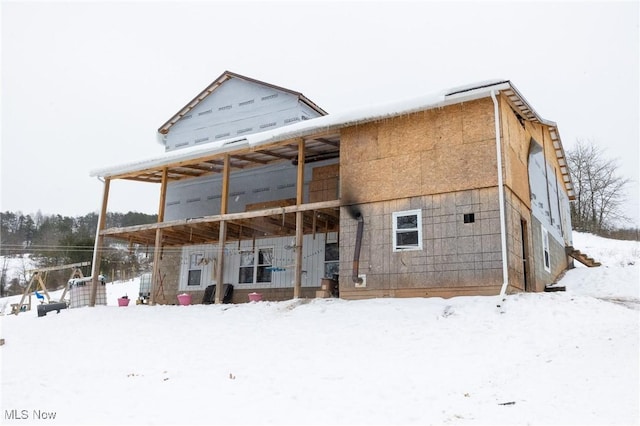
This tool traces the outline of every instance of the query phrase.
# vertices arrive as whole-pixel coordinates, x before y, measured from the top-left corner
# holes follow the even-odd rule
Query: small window
[[[544,268],[547,272],[551,272],[550,258],[549,245],[549,240],[548,231],[544,228],[542,228],[542,242],[543,256]]]
[[[190,286],[200,286],[201,284],[201,270],[189,270],[188,273],[188,280],[187,285]]]
[[[187,286],[201,286],[202,268],[202,261],[204,257],[203,253],[192,253],[189,257],[189,267],[187,281]]]
[[[421,210],[411,210],[413,211],[393,212],[393,251],[422,250],[422,229]]]
[[[474,213],[466,213],[468,214],[464,214],[464,223],[474,223],[475,221],[475,217]]]

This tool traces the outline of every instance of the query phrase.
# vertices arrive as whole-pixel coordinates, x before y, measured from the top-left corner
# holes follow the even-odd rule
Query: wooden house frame
[[[285,263],[291,285],[271,286],[237,286],[234,301],[246,301],[248,293],[258,291],[271,300],[328,295],[317,277],[337,278],[340,297],[350,299],[377,297],[410,297],[501,294],[520,291],[541,291],[572,264],[565,248],[571,246],[571,230],[568,206],[574,194],[557,125],[540,117],[510,81],[498,80],[467,86],[409,100],[330,116],[307,99],[319,116],[289,125],[169,152],[161,157],[91,172],[105,182],[93,262],[93,277],[99,276],[101,251],[105,237],[154,247],[152,303],[171,303],[183,288],[179,262],[185,262],[185,248],[197,246],[211,255],[199,257],[199,262],[213,260],[215,265],[206,270],[214,283],[227,283],[238,271],[228,271],[230,248],[249,244],[253,247],[268,239],[285,241],[290,254]],[[123,228],[104,229],[111,181],[119,179],[160,184],[157,223]],[[254,172],[253,181],[272,168],[295,171],[295,196],[247,202],[243,211],[229,211],[234,195],[230,189],[236,177]],[[166,219],[168,186],[214,177],[220,190],[218,210],[196,216]],[[338,277],[325,277],[324,271],[313,274],[314,283],[304,282],[304,277],[322,265],[324,253],[316,245],[312,253],[305,246],[313,245],[319,234],[339,248]],[[158,129],[164,134],[218,87],[222,77],[246,78],[227,72]],[[217,285],[214,301],[220,304],[222,287]],[[162,283],[166,297],[159,301],[157,288]],[[317,263],[307,261],[313,256],[321,258]]]

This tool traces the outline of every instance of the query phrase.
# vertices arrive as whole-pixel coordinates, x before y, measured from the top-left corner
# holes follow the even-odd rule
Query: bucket
[[[122,307],[124,306],[128,306],[129,302],[130,299],[126,298],[118,298],[118,306]]]
[[[254,302],[261,301],[262,299],[262,294],[254,292],[248,294],[249,300],[249,301]]]
[[[185,293],[177,295],[177,296],[179,303],[179,305],[190,305],[191,303],[191,295],[189,294],[188,294]]]

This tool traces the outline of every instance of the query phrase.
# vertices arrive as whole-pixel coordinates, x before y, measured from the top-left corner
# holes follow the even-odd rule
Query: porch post
[[[92,275],[90,295],[89,306],[94,308],[96,301],[98,278],[99,273],[101,266],[101,256],[102,254],[104,237],[101,235],[101,231],[105,229],[108,199],[110,184],[110,178],[105,178],[103,190],[102,204],[99,216],[98,223],[94,245],[93,259],[92,264]]]
[[[293,298],[295,299],[300,298],[301,292],[302,269],[303,231],[303,211],[296,211],[296,255],[295,266],[294,289]],[[299,206],[303,204],[304,188],[305,144],[303,139],[300,139],[298,143],[297,185],[297,192],[296,205]]]
[[[156,292],[159,290],[157,285],[160,278],[160,265],[162,249],[162,239],[163,237],[161,228],[157,228],[156,230],[154,252],[153,267],[151,281],[151,287],[150,304],[155,306],[156,300]],[[158,211],[157,223],[162,223],[164,220],[166,197],[166,192],[168,176],[168,171],[167,167],[164,167],[162,173],[161,187]]]
[[[216,286],[214,298],[214,303],[218,304],[222,303],[221,297],[223,293],[224,261],[224,248],[226,240],[227,224],[225,220],[221,220],[219,223],[219,235],[216,265]],[[230,166],[230,157],[227,153],[224,158],[224,164],[223,173],[221,203],[220,214],[223,215],[227,213],[228,205],[229,182]]]

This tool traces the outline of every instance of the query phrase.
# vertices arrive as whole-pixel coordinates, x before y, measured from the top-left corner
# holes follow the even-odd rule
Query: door
[[[529,259],[529,249],[528,226],[527,221],[523,218],[521,218],[521,230],[522,252],[523,275],[524,291],[527,292],[532,291],[530,283],[529,272],[528,257]]]

